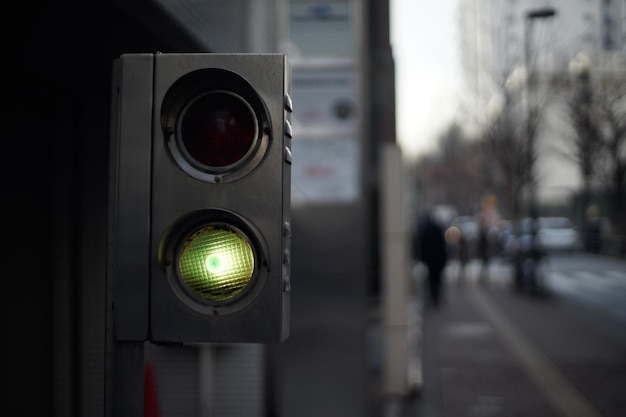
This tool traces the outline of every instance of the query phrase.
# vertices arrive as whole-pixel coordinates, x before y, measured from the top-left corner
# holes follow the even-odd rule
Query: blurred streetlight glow
[[[591,61],[588,55],[584,52],[580,52],[568,63],[568,69],[572,75],[580,75],[585,74],[589,72],[591,68]]]

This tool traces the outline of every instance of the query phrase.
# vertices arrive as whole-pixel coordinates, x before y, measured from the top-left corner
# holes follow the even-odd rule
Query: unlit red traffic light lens
[[[253,276],[255,265],[254,252],[247,238],[237,231],[215,226],[207,226],[192,234],[188,237],[182,246],[179,259],[179,270],[181,279],[187,288],[201,298],[213,301],[224,301],[234,297],[246,288]]]
[[[240,161],[250,150],[257,136],[256,120],[250,107],[238,96],[224,92],[213,92],[200,97],[191,104],[184,113],[181,125],[181,133],[182,141],[189,155],[198,162],[208,167],[225,167]]]

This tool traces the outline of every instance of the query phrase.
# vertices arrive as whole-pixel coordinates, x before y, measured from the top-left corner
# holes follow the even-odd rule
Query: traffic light
[[[289,334],[291,137],[290,114],[292,110],[290,68],[283,54],[157,54],[125,54],[113,62],[112,121],[109,247],[109,280],[112,296],[115,336],[119,340],[149,340],[156,343],[203,342],[282,342]]]

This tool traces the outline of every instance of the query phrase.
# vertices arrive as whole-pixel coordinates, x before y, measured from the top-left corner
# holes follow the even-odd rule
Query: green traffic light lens
[[[208,225],[194,232],[185,240],[181,248],[178,262],[180,277],[187,288],[202,299],[213,301],[224,301],[233,298],[244,290],[252,278],[255,267],[255,256],[250,242],[240,231],[214,225]]]

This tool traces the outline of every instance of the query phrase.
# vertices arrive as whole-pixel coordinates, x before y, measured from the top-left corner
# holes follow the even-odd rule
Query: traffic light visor
[[[232,299],[242,292],[249,284],[254,274],[255,268],[255,254],[248,238],[240,231],[225,225],[206,225],[188,235],[179,249],[178,265],[179,275],[185,287],[197,296],[204,300],[215,301],[224,301]]]

